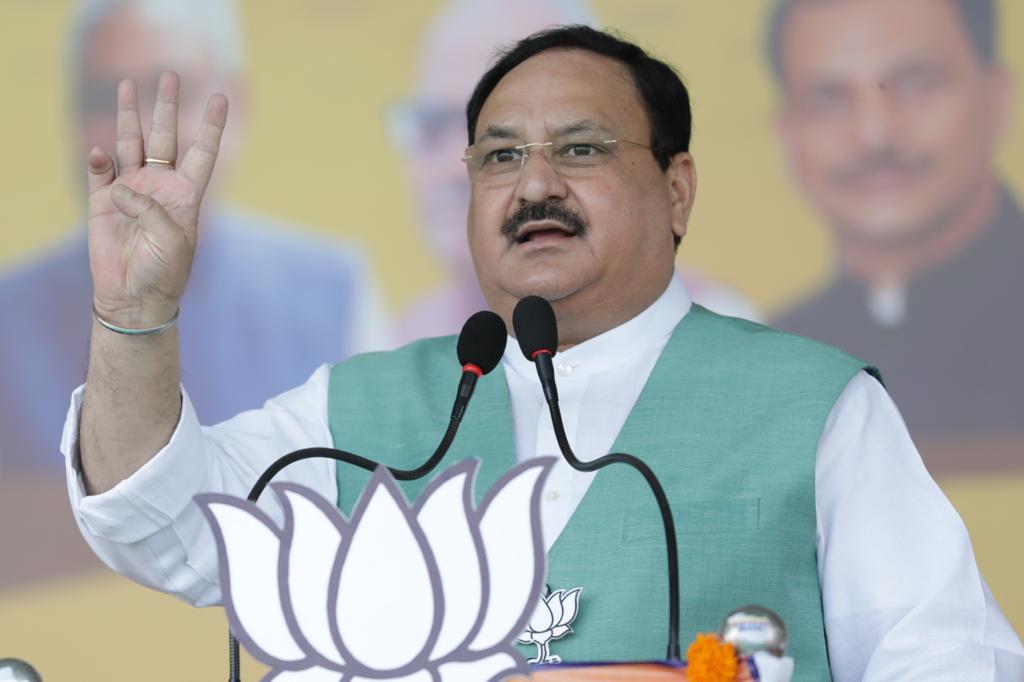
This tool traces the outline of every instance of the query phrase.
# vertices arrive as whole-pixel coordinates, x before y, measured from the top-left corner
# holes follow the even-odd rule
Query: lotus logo
[[[307,489],[289,483],[272,486],[285,511],[282,529],[252,503],[220,494],[199,495],[196,499],[214,531],[218,547],[221,582],[232,631],[253,656],[273,669],[264,679],[282,682],[328,681],[475,682],[499,680],[514,672],[526,673],[526,664],[513,646],[517,635],[523,632],[539,600],[544,580],[544,548],[540,530],[540,489],[553,461],[549,458],[526,462],[503,476],[475,509],[472,491],[477,462],[468,460],[449,468],[432,481],[411,507],[386,469],[377,470],[348,520],[338,509]]]
[[[525,631],[519,636],[519,641],[525,644],[534,643],[539,650],[536,659],[531,659],[528,663],[561,663],[561,657],[550,654],[550,642],[561,638],[573,632],[571,624],[575,619],[578,612],[578,601],[581,588],[577,588],[567,592],[558,589],[540,601],[529,621]]]

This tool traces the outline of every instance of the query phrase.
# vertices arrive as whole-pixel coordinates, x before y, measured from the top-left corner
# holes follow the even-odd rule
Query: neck
[[[623,324],[634,318],[655,303],[669,285],[670,278],[647,294],[628,301],[618,301],[619,305],[610,302],[577,301],[572,297],[553,302],[558,323],[559,343],[558,350],[563,351],[583,343]]]
[[[878,289],[903,284],[920,272],[938,265],[956,256],[966,248],[991,221],[998,207],[999,188],[992,176],[987,176],[980,187],[972,189],[963,205],[942,216],[931,225],[918,228],[914,236],[900,241],[880,239],[865,239],[852,230],[839,230],[839,253],[843,269],[870,289]]]

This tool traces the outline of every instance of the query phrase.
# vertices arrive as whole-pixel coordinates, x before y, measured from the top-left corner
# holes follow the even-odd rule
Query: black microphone
[[[558,400],[552,359],[557,350],[557,324],[553,308],[545,299],[537,296],[527,296],[519,301],[513,312],[513,325],[520,348],[527,359],[535,363],[545,397],[549,405]]]
[[[462,371],[448,427],[438,447],[428,460],[415,469],[409,470],[389,469],[397,480],[416,480],[430,473],[441,461],[449,449],[464,415],[479,378],[489,373],[498,365],[505,350],[508,336],[504,321],[496,313],[489,311],[479,311],[470,317],[464,325],[457,342],[457,355]]]
[[[501,360],[507,341],[507,330],[503,320],[496,313],[489,311],[480,311],[471,316],[464,325],[457,342],[457,356],[463,371],[452,412],[452,419],[461,420],[479,377],[492,371]]]
[[[513,312],[513,326],[521,349],[526,358],[534,362],[550,412],[557,441],[564,458],[574,469],[585,472],[593,472],[612,464],[619,463],[629,465],[642,475],[656,498],[665,531],[668,563],[669,612],[667,659],[674,661],[681,661],[679,637],[679,585],[678,552],[674,521],[664,489],[649,466],[640,459],[627,453],[612,453],[588,462],[580,461],[573,452],[567,438],[559,407],[552,359],[557,350],[558,335],[556,318],[552,307],[544,298],[529,296],[520,300]]]
[[[435,469],[449,449],[463,418],[479,378],[493,370],[501,360],[507,341],[507,329],[501,317],[490,311],[480,311],[469,318],[462,328],[457,343],[457,355],[462,371],[448,427],[434,453],[417,468],[406,470],[387,467],[395,479],[406,481],[422,478]],[[344,462],[371,472],[378,467],[379,463],[351,452],[330,448],[312,447],[294,451],[278,459],[266,469],[253,486],[246,499],[251,502],[256,502],[267,485],[282,469],[296,462],[313,458],[327,458]],[[229,682],[240,682],[239,652],[237,640],[229,630]]]

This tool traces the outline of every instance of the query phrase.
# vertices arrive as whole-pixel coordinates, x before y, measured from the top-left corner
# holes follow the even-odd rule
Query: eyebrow
[[[595,132],[610,136],[611,134],[609,130],[595,121],[588,119],[583,119],[578,121],[572,122],[558,127],[550,131],[551,137],[559,137],[573,134]]]
[[[485,129],[484,134],[477,139],[477,142],[488,139],[519,139],[521,136],[510,126],[490,125]]]

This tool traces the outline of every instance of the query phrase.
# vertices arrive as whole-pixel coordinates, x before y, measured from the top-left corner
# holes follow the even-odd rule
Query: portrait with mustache
[[[998,178],[994,158],[1005,135],[1012,94],[1011,76],[997,55],[998,15],[994,0],[830,0],[826,2],[782,0],[776,4],[767,29],[767,56],[781,96],[776,129],[795,182],[833,230],[836,275],[828,285],[772,321],[778,327],[839,345],[880,365],[914,435],[922,441],[926,464],[940,471],[1024,468],[1016,447],[988,456],[963,457],[958,450],[926,445],[960,439],[1017,439],[1024,430],[1024,402],[1018,398],[1024,371],[1017,352],[1024,342],[1024,327],[1016,294],[1024,285],[1017,262],[1024,254],[1024,219],[1011,190]]]

